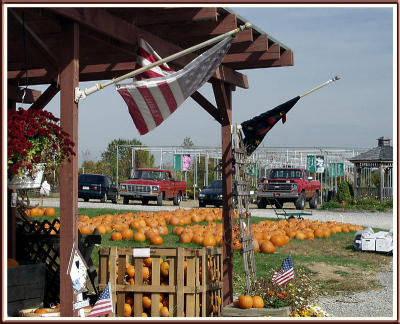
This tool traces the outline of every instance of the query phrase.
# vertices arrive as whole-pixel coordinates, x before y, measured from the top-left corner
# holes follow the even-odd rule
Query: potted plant
[[[41,178],[45,168],[52,170],[57,169],[64,160],[68,159],[75,154],[73,150],[74,143],[70,139],[69,134],[62,130],[59,124],[59,119],[47,111],[36,109],[24,110],[22,107],[17,110],[8,110],[8,160],[7,164],[8,178],[8,186],[10,189],[31,188],[38,188],[41,184]]]

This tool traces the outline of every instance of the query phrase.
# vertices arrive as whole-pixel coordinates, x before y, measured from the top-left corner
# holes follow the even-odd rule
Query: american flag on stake
[[[199,56],[179,71],[175,72],[165,64],[145,72],[136,77],[137,81],[130,84],[121,85],[117,85],[117,90],[127,104],[129,112],[139,132],[142,136],[158,126],[167,118],[190,96],[206,82],[210,79],[222,61],[229,49],[233,39],[232,37],[227,37]],[[136,65],[141,66],[147,65],[160,59],[156,52],[143,40],[139,45],[138,61]]]
[[[289,255],[283,262],[280,270],[275,272],[272,278],[272,282],[277,285],[281,286],[294,279],[294,272],[292,260],[291,256]]]
[[[103,315],[109,314],[109,313],[113,312],[113,307],[111,290],[110,281],[104,290],[101,294],[99,298],[96,302],[90,313],[89,312],[88,317],[97,317]]]

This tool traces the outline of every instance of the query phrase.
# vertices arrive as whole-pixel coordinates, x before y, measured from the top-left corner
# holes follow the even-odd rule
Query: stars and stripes
[[[294,279],[294,270],[291,256],[289,255],[283,262],[280,270],[275,272],[272,278],[272,282],[277,285],[281,286]]]
[[[247,153],[250,156],[256,149],[262,141],[265,136],[274,125],[280,120],[284,123],[286,122],[286,114],[297,102],[301,98],[298,96],[262,114],[244,122],[241,124],[243,132],[245,136],[244,141]]]
[[[175,72],[165,64],[158,68],[154,68],[139,75],[133,83],[117,87],[118,91],[127,104],[129,112],[133,120],[136,127],[141,135],[145,134],[158,126],[176,110],[183,102],[206,82],[210,79],[220,64],[229,49],[233,39],[232,37],[227,37],[199,56],[179,71]],[[137,66],[144,66],[161,59],[151,47],[151,46],[142,42],[139,49]]]
[[[88,317],[97,317],[103,315],[109,314],[109,313],[113,312],[113,308],[112,297],[110,281],[104,290],[101,294],[99,298],[96,302],[90,313],[89,312]]]

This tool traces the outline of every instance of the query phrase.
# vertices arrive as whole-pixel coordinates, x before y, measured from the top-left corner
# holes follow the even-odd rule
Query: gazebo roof
[[[108,80],[125,74],[133,70],[135,66],[138,36],[145,38],[161,57],[166,57],[194,45],[234,29],[246,21],[229,9],[217,7],[196,8],[190,7],[97,7],[64,7],[42,7],[20,8],[16,7],[8,9],[8,42],[8,73],[9,97],[19,100],[15,95],[18,86],[29,85],[58,83],[58,77],[61,67],[61,58],[63,54],[63,25],[65,21],[73,21],[79,24],[79,81],[87,81]],[[247,76],[236,70],[288,66],[293,65],[293,52],[287,47],[255,26],[238,34],[222,63],[220,72],[216,73],[212,79],[218,79],[237,87],[248,88]],[[201,53],[196,51],[169,63],[172,68],[180,69]],[[24,34],[22,23],[27,28]],[[29,70],[26,78],[25,70]]]
[[[349,160],[353,163],[362,162],[393,162],[393,148],[390,144],[390,139],[385,137],[379,137],[378,140],[378,146],[356,156]]]

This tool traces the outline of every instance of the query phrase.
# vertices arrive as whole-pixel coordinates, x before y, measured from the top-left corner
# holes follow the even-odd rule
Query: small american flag
[[[101,294],[99,298],[96,302],[90,313],[89,312],[88,317],[95,317],[108,314],[109,313],[113,312],[113,307],[111,289],[110,283],[108,283],[108,284],[104,290]]]
[[[283,262],[280,270],[275,272],[272,278],[272,282],[277,285],[281,286],[294,279],[294,272],[292,260],[291,256],[289,255]]]
[[[190,96],[206,82],[209,80],[218,68],[229,49],[233,39],[232,37],[227,37],[193,60],[182,69],[176,72],[170,68],[165,64],[144,72],[134,78],[137,80],[130,84],[117,86],[117,90],[127,104],[129,112],[140,135],[144,135],[161,124],[167,118]],[[160,58],[150,45],[143,41],[139,43],[139,50],[137,62],[137,67],[141,67],[160,60]]]

